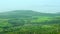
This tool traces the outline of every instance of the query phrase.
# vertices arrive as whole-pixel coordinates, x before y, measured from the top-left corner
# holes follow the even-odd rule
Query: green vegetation
[[[18,10],[9,12],[0,13],[0,34],[60,34],[60,14],[56,14],[42,13],[36,12],[29,10]]]

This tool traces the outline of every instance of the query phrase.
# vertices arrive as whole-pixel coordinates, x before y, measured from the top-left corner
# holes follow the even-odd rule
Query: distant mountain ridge
[[[60,14],[57,14],[45,13],[36,12],[31,10],[13,10],[15,11],[3,12],[5,13],[0,13],[0,18],[15,18],[26,17],[24,16],[29,17],[40,16],[60,16]]]

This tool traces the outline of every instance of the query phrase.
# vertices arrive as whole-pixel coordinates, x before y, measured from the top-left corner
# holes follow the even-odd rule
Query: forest
[[[15,10],[13,11],[12,11],[0,13],[0,34],[60,34],[60,14],[58,13],[43,13],[30,10]]]

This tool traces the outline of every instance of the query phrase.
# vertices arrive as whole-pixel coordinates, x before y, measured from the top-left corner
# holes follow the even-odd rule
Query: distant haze
[[[51,13],[60,12],[60,0],[0,0],[0,12],[3,12],[13,10],[31,10],[40,12],[44,12]]]

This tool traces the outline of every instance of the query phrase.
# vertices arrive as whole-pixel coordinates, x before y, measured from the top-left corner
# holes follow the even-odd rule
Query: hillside
[[[60,14],[56,14],[55,12],[55,14],[49,13],[43,13],[37,12],[30,10],[14,10],[16,11],[12,11],[1,13],[0,14],[0,34],[56,34],[60,33]],[[57,33],[57,31],[58,31],[58,32]]]

